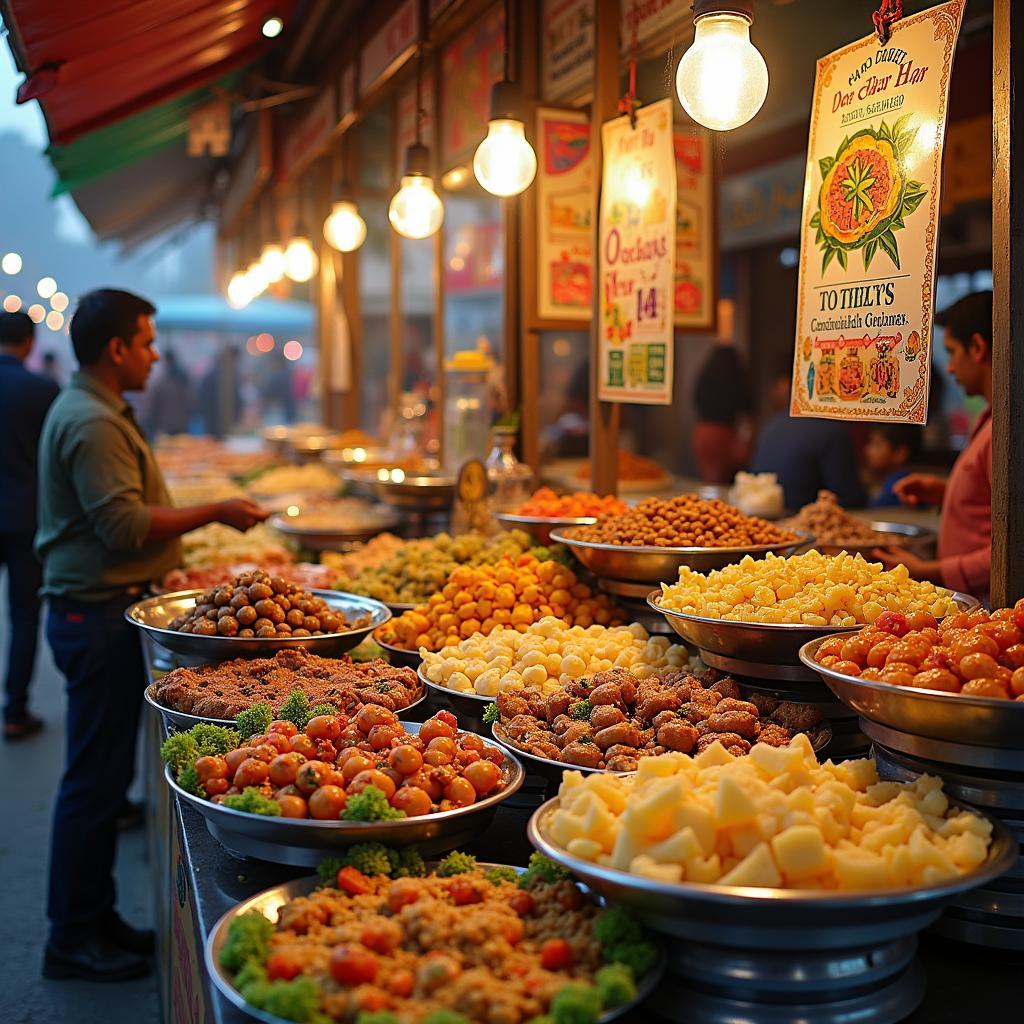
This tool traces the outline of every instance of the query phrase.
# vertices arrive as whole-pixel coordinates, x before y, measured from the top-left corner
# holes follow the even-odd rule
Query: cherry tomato
[[[504,752],[500,748],[489,746],[485,746],[482,752],[482,757],[500,767],[504,764],[505,758]]]
[[[411,995],[414,989],[415,979],[411,971],[404,969],[399,969],[392,974],[387,982],[387,989],[393,995],[402,998],[406,998]]]
[[[332,767],[318,760],[310,760],[300,766],[295,779],[295,784],[299,791],[307,796],[323,784],[324,778]]]
[[[269,729],[269,734],[277,733],[285,736],[290,739],[296,735],[298,730],[295,724],[287,720],[276,720],[271,722]]]
[[[958,663],[971,654],[986,654],[993,658],[997,657],[999,653],[999,647],[995,640],[983,634],[979,634],[972,631],[951,644],[951,653]]]
[[[909,630],[909,626],[906,617],[900,613],[891,611],[884,611],[875,620],[874,625],[877,629],[895,636],[900,637],[904,636]]]
[[[458,723],[455,715],[451,710],[444,709],[436,713],[434,717],[438,720],[446,723],[456,730]]]
[[[248,746],[256,747],[267,742],[268,736],[265,732],[264,734],[256,734],[252,736],[246,741]]]
[[[848,660],[840,660],[831,665],[832,670],[844,675],[856,677],[860,676],[862,670],[860,665],[856,661]]]
[[[329,785],[338,786],[344,788],[347,783],[342,771],[337,768],[330,768],[324,777],[322,785]]]
[[[914,677],[913,684],[914,688],[921,688],[951,692],[956,692],[960,690],[961,682],[953,673],[941,668],[932,668],[921,671]]]
[[[302,967],[299,961],[293,954],[282,951],[271,952],[267,958],[265,968],[269,980],[291,980],[302,972]]]
[[[1009,695],[1007,689],[995,678],[975,678],[965,682],[960,692],[961,694],[1000,699],[1008,699]]]
[[[307,736],[315,740],[334,740],[340,737],[342,729],[341,724],[335,715],[323,715],[312,718],[308,723],[305,730]]]
[[[332,952],[329,965],[332,977],[338,984],[353,986],[373,982],[377,975],[379,968],[378,958],[371,952],[355,945],[338,945]]]
[[[349,783],[347,790],[350,794],[358,793],[370,786],[380,789],[389,800],[394,795],[396,790],[395,784],[392,779],[376,768],[372,768],[363,771],[354,776]]]
[[[477,794],[482,797],[494,790],[501,780],[501,770],[490,761],[480,760],[466,766],[463,772],[464,778],[470,783]]]
[[[1010,688],[1014,696],[1018,697],[1024,694],[1024,667],[1020,667],[1013,671],[1011,678]]]
[[[292,751],[299,753],[308,759],[313,759],[317,758],[317,750],[315,741],[303,733],[300,733],[291,738],[290,742]]]
[[[874,643],[870,636],[861,635],[852,637],[843,644],[839,656],[841,660],[855,663],[862,668],[866,666],[867,657]]]
[[[426,791],[415,786],[404,785],[393,794],[389,803],[396,809],[404,811],[408,817],[421,816],[430,813],[432,806],[431,798]]]
[[[448,891],[455,905],[459,906],[479,903],[483,902],[483,895],[471,879],[463,877],[457,877],[448,884]]]
[[[451,764],[453,758],[446,751],[439,749],[429,749],[424,752],[423,757],[424,763],[433,767],[438,767]]]
[[[552,971],[565,970],[572,966],[575,958],[572,947],[562,938],[552,938],[545,941],[541,947],[541,965],[544,969]]]
[[[961,675],[967,680],[993,678],[997,675],[998,664],[989,653],[971,653],[962,658],[959,666]]]
[[[329,740],[315,740],[317,754],[315,759],[323,761],[327,763],[334,763],[337,756],[337,749],[333,741]]]
[[[395,747],[389,752],[388,759],[389,765],[405,777],[419,770],[423,764],[423,756],[416,748],[407,743]]]
[[[906,615],[907,626],[909,630],[921,630],[938,627],[937,621],[931,613],[926,611],[916,611]]]
[[[418,901],[420,895],[418,883],[411,879],[397,879],[389,888],[387,896],[387,904],[393,914],[397,914],[403,906],[410,905]]]
[[[444,788],[444,798],[457,806],[468,806],[476,802],[477,796],[475,788],[466,778],[456,777]]]
[[[1014,606],[1014,624],[1020,629],[1024,630],[1024,597],[1023,599],[1018,600]]]
[[[308,806],[306,800],[297,794],[283,793],[275,796],[275,799],[281,808],[281,817],[288,818],[304,818],[308,817]]]
[[[404,735],[393,727],[389,725],[379,725],[371,728],[368,734],[367,739],[373,751],[391,749],[394,738]]]
[[[363,945],[372,950],[383,955],[388,955],[396,949],[401,941],[402,933],[398,925],[389,919],[385,918],[374,918],[365,924],[361,933],[360,940]]]
[[[372,758],[361,751],[349,756],[342,767],[342,772],[346,779],[350,781],[362,772],[373,769],[375,764]]]
[[[384,775],[392,781],[396,789],[404,783],[405,777],[400,773],[396,771],[388,765],[384,765],[378,769]]]
[[[457,752],[457,747],[455,741],[449,737],[439,736],[429,740],[427,747],[427,752],[438,750],[446,753],[449,757],[449,761],[453,760]]]
[[[268,779],[268,767],[267,763],[254,757],[250,757],[243,761],[239,766],[232,781],[235,786],[241,789],[251,786],[258,786]]]
[[[837,636],[826,639],[818,649],[819,661],[821,657],[830,656],[839,657],[843,648],[847,641],[845,636]]]
[[[426,792],[432,802],[438,801],[443,793],[443,785],[426,770],[421,770],[406,777],[401,788],[419,788]]]
[[[195,771],[201,783],[213,779],[227,779],[229,771],[227,762],[224,758],[216,756],[205,756],[199,758],[195,763]]]
[[[360,732],[366,736],[375,725],[397,725],[397,716],[389,710],[378,705],[370,704],[364,704],[353,718],[354,723]]]
[[[212,796],[225,794],[229,787],[229,781],[225,778],[216,778],[210,778],[203,782],[203,787],[208,796]]]
[[[425,743],[429,744],[432,739],[439,737],[444,737],[450,739],[454,738],[456,731],[454,727],[447,722],[435,716],[423,723],[419,731],[419,736]]]
[[[1024,667],[1024,643],[1016,643],[1006,648],[1002,653],[999,660],[1003,664],[1012,669]]]
[[[313,791],[308,800],[309,813],[312,818],[322,820],[338,820],[341,812],[344,808],[346,803],[346,791],[340,787],[333,785],[322,785]]]
[[[869,652],[867,658],[867,666],[880,669],[884,666],[889,652],[894,645],[896,641],[886,634],[883,639],[875,643]]]
[[[269,763],[269,778],[274,785],[280,787],[294,783],[299,768],[306,762],[306,758],[301,754],[293,751],[286,753],[282,753]]]
[[[252,754],[251,756],[268,764],[279,754],[277,748],[266,742],[252,748]]]
[[[461,769],[473,763],[482,760],[481,755],[477,750],[460,750],[456,757],[456,763]]]
[[[465,750],[473,750],[478,752],[482,752],[485,745],[483,739],[475,734],[467,733],[461,736],[459,740],[460,747]]]
[[[225,756],[225,761],[228,767],[229,777],[233,777],[238,767],[243,761],[252,756],[252,748],[248,746],[244,746],[228,752]]]
[[[267,738],[267,744],[275,748],[278,754],[283,754],[291,751],[290,738],[280,733],[270,733]]]
[[[906,687],[913,686],[913,682],[915,677],[914,673],[899,671],[891,671],[887,669],[881,672],[880,677],[880,681],[893,685]]]
[[[535,902],[532,896],[527,892],[523,890],[518,890],[509,897],[509,906],[521,917],[528,915],[534,908]]]
[[[355,868],[347,866],[340,869],[336,878],[337,887],[351,895],[360,895],[369,892],[372,887],[369,879]]]

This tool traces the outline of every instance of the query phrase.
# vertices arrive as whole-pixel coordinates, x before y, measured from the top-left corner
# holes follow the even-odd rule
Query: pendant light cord
[[[503,76],[505,81],[510,81],[510,69],[511,63],[510,54],[512,46],[512,38],[510,0],[505,0],[504,7],[504,33],[505,39]]]
[[[632,31],[631,52],[629,64],[629,85],[626,92],[619,101],[618,110],[621,115],[629,115],[631,128],[636,129],[636,111],[640,104],[636,92],[636,70],[638,47],[638,17],[636,0],[632,1]]]
[[[416,93],[415,136],[415,141],[418,146],[421,142],[421,127],[425,112],[422,106],[422,74],[423,56],[422,45],[417,50]]]

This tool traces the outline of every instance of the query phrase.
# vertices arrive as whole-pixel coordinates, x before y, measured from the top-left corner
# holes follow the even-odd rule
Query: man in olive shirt
[[[116,913],[113,871],[116,841],[116,819],[133,774],[137,730],[145,677],[139,637],[122,615],[147,582],[179,564],[181,534],[215,520],[245,530],[267,516],[258,506],[244,499],[180,509],[172,507],[160,470],[122,392],[144,388],[152,366],[157,360],[152,303],[127,292],[103,289],[82,296],[69,328],[79,369],[48,411],[40,444],[39,523],[34,546],[43,563],[43,591],[51,600],[46,632],[56,663],[67,679],[67,752],[53,823],[48,910],[51,928],[43,966],[44,977],[115,981],[148,972],[153,933],[130,928]]]

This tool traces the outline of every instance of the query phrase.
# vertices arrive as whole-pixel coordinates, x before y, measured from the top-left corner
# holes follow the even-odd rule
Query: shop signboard
[[[873,34],[818,60],[805,177],[791,415],[924,424],[927,415],[942,164],[950,73],[965,0],[950,1],[897,21],[885,46]]]
[[[595,200],[594,162],[592,152],[589,116],[585,112],[542,107],[537,110],[537,139],[539,150],[539,165],[537,179],[537,290],[538,316],[542,319],[590,321],[592,314],[593,264],[593,223]]]
[[[715,210],[712,159],[713,149],[711,133],[697,127],[676,128],[673,135],[677,188],[675,245],[674,322],[677,328],[692,331],[709,331],[714,329],[716,318]]]
[[[677,190],[671,100],[665,99],[639,109],[634,127],[626,115],[602,124],[603,164],[599,240],[599,275],[600,301],[598,394],[603,401],[645,404],[671,404],[673,391],[674,269]]]
[[[541,97],[550,102],[574,98],[576,94],[589,88],[593,73],[594,39],[594,0],[543,0],[541,10]]]
[[[661,45],[662,52],[675,39],[675,32],[693,19],[691,5],[677,0],[621,0],[620,29],[620,44],[622,53],[629,53],[635,39],[637,46],[642,47],[656,39]]]
[[[284,182],[294,179],[315,159],[319,156],[336,131],[338,124],[337,97],[334,82],[330,82],[319,96],[313,100],[294,128],[287,135],[281,148],[277,170],[278,180]]]
[[[420,0],[404,0],[378,31],[370,37],[360,51],[359,62],[359,79],[362,92],[367,92],[392,71],[398,63],[411,55],[420,36]]]

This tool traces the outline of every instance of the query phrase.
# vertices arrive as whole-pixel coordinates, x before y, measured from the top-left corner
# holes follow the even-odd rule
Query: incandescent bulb
[[[242,271],[237,271],[232,276],[226,288],[227,300],[232,307],[238,309],[245,307],[253,298],[247,274]]]
[[[708,128],[720,131],[733,129],[749,121],[761,108],[768,90],[768,71],[763,57],[750,40],[750,22],[745,16],[729,13],[716,13],[703,16],[696,21],[694,42],[680,60],[676,75],[676,89],[682,106],[693,119]]]
[[[257,258],[248,265],[246,272],[246,276],[251,294],[254,299],[265,291],[269,282],[265,269],[262,265],[261,260]]]
[[[411,239],[422,239],[434,234],[440,227],[444,218],[444,209],[441,199],[435,192],[432,178],[419,173],[403,176],[399,190],[391,200],[388,213],[391,224],[399,234]]]
[[[260,260],[264,273],[268,283],[277,283],[282,279],[285,273],[285,258],[282,246],[272,243],[264,246],[261,253]]]
[[[473,166],[476,177],[482,187],[492,194],[500,196],[511,196],[523,192],[534,179],[537,168],[537,161],[533,146],[526,140],[523,122],[513,119],[492,119],[488,125],[488,135],[479,145],[474,155]]]
[[[286,275],[292,280],[300,283],[309,281],[317,271],[318,265],[318,257],[308,237],[300,234],[293,237],[284,252],[285,268]]]
[[[335,249],[342,252],[352,252],[359,248],[365,240],[367,231],[365,222],[359,214],[355,204],[347,200],[340,200],[333,204],[331,212],[324,222],[323,231],[326,241]]]

